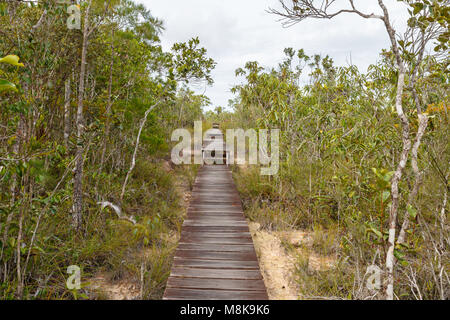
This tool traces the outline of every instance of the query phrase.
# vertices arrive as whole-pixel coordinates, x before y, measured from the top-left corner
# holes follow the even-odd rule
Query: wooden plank
[[[242,209],[241,204],[219,204],[215,203],[211,204],[202,204],[198,203],[194,204],[195,203],[191,203],[188,205],[192,208],[193,207],[199,208],[203,207],[212,209],[217,210],[236,209]]]
[[[219,210],[242,210],[242,208],[240,204],[227,204],[223,205],[217,204],[190,204],[190,208],[201,208]]]
[[[201,205],[220,205],[225,206],[223,205],[237,206],[241,205],[241,202],[236,200],[225,200],[227,199],[219,200],[221,199],[213,200],[197,200],[195,199],[191,201],[192,206]]]
[[[241,200],[238,196],[234,195],[222,195],[210,196],[198,195],[194,193],[191,198],[191,199],[203,201],[241,201]]]
[[[248,244],[253,245],[252,239],[249,237],[232,238],[214,237],[194,237],[185,235],[181,235],[180,243],[184,242],[185,243],[190,242],[188,243],[205,244]]]
[[[212,212],[197,212],[193,211],[195,212],[188,212],[188,217],[203,218],[212,218],[221,219],[219,218],[228,219],[236,219],[245,220],[245,219],[242,213],[238,212],[232,213]]]
[[[188,214],[191,213],[211,214],[212,215],[238,215],[244,217],[244,215],[243,211],[239,208],[233,208],[233,207],[226,209],[219,210],[214,210],[211,208],[197,208],[191,207],[187,212]]]
[[[183,225],[190,226],[217,226],[224,227],[243,226],[247,226],[247,222],[244,220],[235,222],[233,221],[221,221],[217,220],[217,221],[212,220],[208,221],[200,221],[196,219],[186,219],[183,224]]]
[[[241,221],[245,221],[246,223],[245,217],[241,214],[235,213],[237,214],[224,215],[226,214],[213,214],[193,213],[188,213],[186,219],[193,220],[224,220]]]
[[[191,220],[215,220],[219,221],[220,220],[224,220],[241,221],[246,222],[245,217],[241,214],[232,214],[228,215],[220,214],[213,214],[193,213],[188,213],[187,217],[184,219]]]
[[[212,222],[204,222],[193,220],[185,220],[185,222],[182,227],[186,226],[205,227],[225,227],[242,226],[242,227],[246,226],[245,222],[235,222],[221,223],[210,221]]]
[[[191,232],[184,230],[181,236],[182,237],[189,237],[193,239],[201,238],[205,239],[210,238],[218,238],[222,239],[239,238],[244,238],[252,240],[251,236],[249,232],[204,232],[199,234],[198,232]]]
[[[179,257],[191,259],[198,259],[202,260],[206,259],[213,260],[224,260],[245,261],[257,261],[256,253],[252,252],[212,252],[208,250],[188,250],[176,249],[175,255]]]
[[[254,248],[252,243],[243,244],[222,244],[200,243],[188,243],[180,242],[177,247],[181,250],[207,250],[217,252],[254,252]]]
[[[220,193],[226,192],[232,194],[238,194],[237,190],[234,185],[230,184],[231,185],[225,184],[219,184],[221,185],[215,184],[211,184],[213,185],[202,185],[201,187],[195,186],[193,187],[192,192],[195,193],[200,192],[198,193],[217,192],[222,192]]]
[[[214,205],[208,204],[210,205],[198,204],[191,204],[193,205],[189,208],[192,210],[199,211],[213,211],[211,210],[217,211],[221,211],[225,212],[230,211],[239,211],[243,213],[242,207],[239,203],[239,205],[217,205],[219,204]]]
[[[235,194],[221,195],[209,196],[202,194],[196,194],[196,192],[192,192],[192,197],[196,199],[211,200],[234,200],[241,201],[239,195]],[[225,192],[227,191],[222,191]]]
[[[170,300],[268,300],[267,293],[263,292],[255,291],[242,291],[220,290],[215,290],[195,289],[173,288],[167,288],[164,300],[165,299]]]
[[[183,226],[183,231],[192,232],[200,232],[198,233],[207,232],[231,233],[238,232],[249,232],[249,229],[247,225],[245,226],[200,226],[190,225],[192,226],[185,225],[187,226]]]
[[[230,221],[228,220],[237,221],[246,222],[246,221],[243,215],[237,215],[239,214],[231,215],[222,215],[202,214],[188,214],[187,220],[206,220],[215,221],[213,220],[219,221],[223,220],[224,221]]]
[[[186,231],[181,234],[181,238],[185,236],[188,237],[193,240],[200,238],[219,238],[223,239],[232,238],[244,238],[252,240],[250,233],[250,232],[246,231],[232,232],[222,232],[218,231],[214,232],[214,231],[210,232],[206,230],[204,234],[198,234],[198,232],[192,232]]]
[[[216,198],[214,197],[225,196],[231,196],[239,198],[239,196],[238,192],[233,192],[228,188],[223,187],[225,188],[210,188],[198,189],[198,191],[194,191],[192,192],[196,195],[202,196]]]
[[[210,268],[229,269],[252,269],[259,270],[259,266],[258,262],[253,260],[249,261],[244,261],[222,260],[213,260],[185,259],[178,257],[174,258],[173,266],[180,267],[203,268],[212,269]]]
[[[222,207],[215,209],[212,207],[201,207],[204,205],[199,205],[195,203],[193,203],[189,210],[188,209],[187,213],[201,213],[222,214],[224,215],[229,214],[238,214],[244,217],[243,209],[239,206],[230,205],[227,207]]]
[[[222,217],[212,216],[214,217],[208,216],[199,217],[189,215],[185,220],[194,221],[198,223],[207,223],[215,225],[221,225],[225,226],[229,224],[232,225],[238,225],[240,224],[245,225],[246,221],[242,218],[238,217],[232,218],[234,217]]]
[[[204,244],[208,244],[229,245],[253,245],[252,239],[248,238],[221,238],[217,237],[213,238],[212,237],[204,238],[194,238],[194,239],[186,236],[181,236],[180,243]]]
[[[218,279],[196,278],[179,278],[173,277],[168,280],[167,287],[170,288],[184,288],[207,289],[218,289],[222,290],[245,291],[257,291],[265,293],[265,286],[263,281],[250,281],[238,279]]]
[[[245,220],[245,218],[242,212],[227,212],[229,213],[223,212],[214,212],[206,211],[202,212],[196,211],[190,211],[186,214],[189,216],[195,216],[199,218],[204,216],[207,217],[213,217],[220,218],[218,217],[227,218],[239,218]]]
[[[238,194],[233,193],[229,193],[226,191],[221,191],[219,192],[212,193],[208,194],[205,194],[205,192],[193,192],[192,195],[193,198],[207,200],[226,199],[241,200]]]
[[[191,213],[204,213],[209,214],[207,213],[216,214],[238,214],[243,216],[243,211],[241,210],[232,209],[228,210],[219,210],[205,209],[201,209],[191,208],[186,212]]]
[[[229,176],[211,177],[211,174],[214,175],[214,173],[208,173],[208,175],[198,176],[195,181],[196,184],[197,182],[199,187],[203,187],[205,183],[206,184],[212,184],[219,183],[231,186],[234,184],[232,180],[231,176]]]
[[[227,212],[238,211],[243,214],[242,206],[240,204],[238,205],[217,205],[219,204],[213,205],[193,204],[192,205],[189,211],[218,211]]]
[[[194,186],[193,188],[193,192],[199,192],[214,191],[229,192],[233,193],[237,192],[236,186],[232,184],[222,183],[202,183],[201,186]]]
[[[197,268],[179,267],[176,266],[172,267],[170,277],[182,277],[199,278],[222,279],[235,279],[254,280],[258,280],[263,279],[259,270],[252,270],[230,269],[222,269],[208,268],[210,269],[202,268]]]
[[[203,166],[196,178],[189,207],[187,211],[187,216],[183,223],[181,237],[177,248],[164,295],[164,299],[232,299],[243,300],[252,299],[263,300],[268,299],[248,225],[245,219],[240,198],[228,167],[216,165],[212,166]]]

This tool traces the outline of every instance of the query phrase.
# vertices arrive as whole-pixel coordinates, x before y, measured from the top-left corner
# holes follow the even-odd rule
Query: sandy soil
[[[293,277],[293,270],[295,259],[287,254],[281,243],[280,239],[277,236],[266,231],[260,230],[260,224],[253,222],[249,222],[250,231],[258,257],[261,270],[270,300],[295,300],[299,298],[298,292],[298,288]]]
[[[260,229],[260,224],[255,222],[249,222],[249,227],[258,257],[261,270],[270,300],[294,300],[301,299],[298,285],[296,281],[294,272],[296,260],[299,254],[303,256],[307,255],[309,260],[309,267],[314,270],[325,270],[331,268],[335,261],[332,257],[322,256],[309,249],[305,251],[305,248],[311,247],[313,232],[299,230],[272,232]],[[282,242],[293,246],[294,250],[287,251]]]
[[[321,271],[326,270],[334,266],[335,258],[330,256],[324,256],[317,253],[310,249],[313,243],[313,232],[309,232],[300,230],[294,230],[292,231],[285,231],[277,232],[276,234],[279,238],[281,240],[291,245],[295,248],[295,253],[303,256],[307,255],[309,260],[309,267],[313,270],[317,271]],[[309,250],[305,250],[305,248],[309,248]]]
[[[89,280],[91,281],[90,289],[101,294],[105,295],[106,297],[99,296],[102,298],[106,298],[110,300],[129,300],[140,299],[140,291],[138,285],[134,283],[128,279],[124,279],[118,282],[111,282],[104,274],[100,274]]]

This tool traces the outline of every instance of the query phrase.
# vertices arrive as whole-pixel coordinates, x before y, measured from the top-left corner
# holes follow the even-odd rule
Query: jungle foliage
[[[20,298],[25,299],[94,298],[98,295],[89,288],[89,279],[102,271],[112,281],[128,280],[139,288],[136,298],[161,298],[171,263],[171,255],[175,245],[169,238],[176,237],[182,218],[180,179],[189,183],[195,174],[195,168],[167,168],[171,130],[180,126],[190,127],[202,114],[202,107],[210,102],[206,97],[194,94],[187,86],[191,81],[213,83],[210,74],[215,65],[197,38],[175,44],[169,52],[162,50],[159,37],[164,28],[163,22],[154,16],[143,6],[128,0],[98,1],[83,1],[72,10],[80,12],[80,28],[68,28],[68,9],[71,4],[50,1],[0,1],[0,275],[0,299]],[[82,289],[69,290],[66,286],[68,265],[78,265],[82,271]]]
[[[259,222],[267,230],[308,230],[321,237],[315,250],[336,260],[335,266],[329,270],[315,271],[308,266],[308,259],[298,258],[296,275],[303,297],[348,299],[380,299],[389,297],[390,264],[389,251],[392,244],[395,265],[394,282],[394,299],[448,299],[450,290],[449,271],[448,193],[449,189],[449,116],[448,1],[405,1],[411,16],[405,38],[393,37],[393,47],[381,52],[378,59],[363,72],[353,65],[336,67],[330,57],[307,53],[307,49],[286,48],[284,60],[277,66],[265,69],[257,61],[251,61],[235,71],[242,83],[233,88],[236,97],[231,104],[234,110],[228,123],[229,127],[281,129],[279,175],[261,176],[257,168],[235,168],[235,175],[249,218]],[[333,18],[332,1],[321,7],[315,7],[321,1],[282,1],[284,10],[272,12],[283,17],[286,23],[296,23],[308,18]],[[367,290],[366,282],[369,276],[366,271],[370,265],[377,265],[383,273],[380,291]],[[397,188],[393,188],[392,181],[400,165],[401,173]],[[351,0],[347,12],[373,17],[357,11]],[[392,200],[397,201],[398,213],[392,214]],[[391,242],[393,228],[399,230],[398,237]],[[386,21],[386,15],[374,17]],[[401,160],[401,154],[406,154],[406,162]],[[403,91],[398,99],[399,85]],[[399,71],[399,62],[405,67]]]

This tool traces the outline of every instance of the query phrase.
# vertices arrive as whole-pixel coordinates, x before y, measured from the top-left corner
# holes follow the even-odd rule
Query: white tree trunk
[[[395,258],[394,253],[395,247],[397,217],[400,197],[398,184],[401,180],[404,168],[405,168],[411,147],[411,141],[409,137],[409,122],[403,110],[402,101],[403,92],[405,84],[405,69],[400,52],[398,48],[394,29],[393,29],[389,19],[389,13],[382,0],[377,0],[384,13],[383,20],[391,42],[392,50],[395,56],[398,70],[398,75],[395,106],[397,114],[401,122],[402,130],[402,151],[400,156],[400,160],[391,181],[391,195],[392,201],[389,216],[389,226],[388,249],[386,256],[386,271],[387,275],[386,282],[386,299],[390,300],[394,299],[394,270]]]
[[[82,52],[79,81],[78,102],[76,123],[77,129],[77,139],[76,158],[77,158],[74,177],[73,205],[72,222],[72,227],[77,230],[81,227],[83,206],[82,193],[83,165],[83,136],[84,130],[83,107],[83,102],[85,90],[85,77],[86,71],[89,28],[89,13],[92,0],[90,0],[85,14],[83,34]]]
[[[120,198],[120,202],[122,202],[126,187],[129,177],[131,173],[135,166],[137,152],[138,150],[141,133],[146,122],[148,115],[161,101],[159,101],[153,105],[148,109],[146,111],[143,118],[141,119],[138,134],[136,140],[135,147],[132,158],[130,166],[123,184],[121,193]]]
[[[412,166],[415,176],[415,180],[413,188],[409,195],[408,200],[407,206],[412,205],[415,198],[419,190],[422,179],[422,173],[419,169],[418,164],[418,150],[420,146],[422,138],[425,132],[428,122],[428,116],[423,114],[418,115],[419,120],[419,124],[417,133],[413,147],[411,151],[411,162]],[[409,226],[410,218],[410,214],[406,211],[402,226],[397,240],[397,244],[401,244],[405,242],[406,232]]]

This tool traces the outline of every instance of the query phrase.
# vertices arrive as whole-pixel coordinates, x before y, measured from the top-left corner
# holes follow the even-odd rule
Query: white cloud
[[[283,57],[283,48],[290,47],[297,49],[304,48],[307,54],[329,54],[334,60],[336,65],[346,65],[351,60],[356,65],[364,70],[371,63],[375,62],[381,49],[389,47],[389,41],[382,21],[375,19],[366,20],[356,15],[343,15],[331,20],[307,20],[288,28],[283,28],[277,17],[266,12],[269,7],[279,8],[278,0],[137,0],[142,3],[157,17],[163,20],[166,28],[161,38],[163,47],[168,51],[174,42],[186,41],[198,35],[202,46],[208,50],[208,55],[218,63],[213,73],[215,84],[211,87],[206,88],[206,94],[213,102],[211,109],[218,105],[226,107],[228,100],[233,97],[230,91],[231,86],[240,82],[233,73],[237,68],[241,67],[248,61],[259,61],[263,66],[270,67],[277,65]],[[391,13],[391,19],[396,26],[402,26],[406,16],[403,5],[394,0],[384,0]],[[376,0],[355,1],[361,11],[381,13]],[[202,94],[205,88],[194,88]]]

